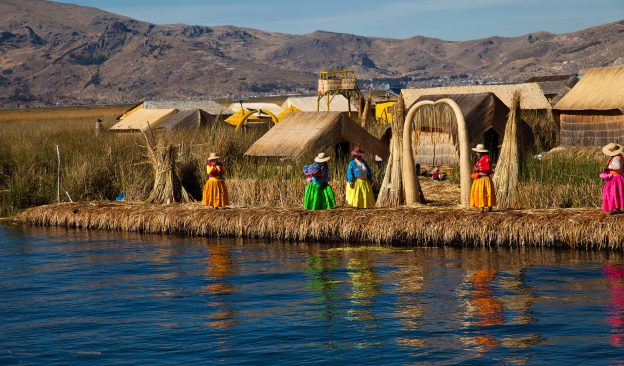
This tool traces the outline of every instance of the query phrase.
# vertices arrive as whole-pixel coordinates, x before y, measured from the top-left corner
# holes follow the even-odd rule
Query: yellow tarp
[[[246,122],[272,122],[272,117],[265,113],[269,111],[259,110],[261,111],[257,112],[250,115],[249,114],[250,111],[241,109],[236,112],[224,121],[234,126],[237,126],[245,123]]]
[[[294,113],[301,112],[301,110],[293,105],[291,105],[284,109],[276,116],[278,120],[282,120],[286,115],[290,113]]]
[[[387,102],[379,103],[376,104],[375,113],[376,120],[381,123],[385,123],[388,124],[393,122],[393,114],[387,109],[390,107],[396,104],[396,102],[392,101],[391,102]]]

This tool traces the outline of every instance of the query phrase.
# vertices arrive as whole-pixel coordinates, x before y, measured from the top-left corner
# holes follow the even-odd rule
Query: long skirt
[[[603,195],[602,210],[608,212],[617,209],[624,208],[624,175],[616,174],[606,180],[603,190]]]
[[[316,184],[312,182],[309,182],[306,187],[304,199],[304,208],[310,210],[322,210],[334,208],[336,205],[334,194],[332,188],[327,184],[320,187]]]
[[[374,197],[371,184],[368,180],[356,179],[353,189],[347,182],[346,191],[346,203],[357,208],[370,208],[374,207],[375,203]]]
[[[226,186],[224,180],[209,179],[206,183],[204,187],[202,201],[204,205],[215,207],[223,207],[228,205],[228,194]]]
[[[496,196],[493,184],[491,179],[488,175],[477,179],[473,181],[471,189],[470,200],[470,207],[482,208],[486,207],[487,208],[492,207],[496,205]]]

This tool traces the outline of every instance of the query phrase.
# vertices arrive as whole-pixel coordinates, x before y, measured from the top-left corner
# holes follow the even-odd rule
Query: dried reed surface
[[[66,227],[167,234],[172,233],[196,236],[222,236],[260,238],[270,240],[399,243],[415,246],[451,245],[460,246],[515,246],[593,248],[623,250],[624,232],[620,229],[624,224],[624,215],[608,215],[597,209],[557,209],[495,212],[484,214],[462,208],[433,208],[426,206],[359,210],[351,208],[341,208],[323,211],[307,211],[302,209],[256,208],[214,210],[197,204],[175,204],[165,205],[98,202],[94,203],[68,203],[42,206],[28,209],[17,216],[22,222],[38,225],[53,225]]]
[[[519,126],[520,102],[520,93],[516,92],[513,97],[512,106],[509,113],[502,145],[496,171],[493,178],[496,191],[497,202],[498,208],[508,208],[511,200],[517,188],[520,176],[521,169],[521,165],[524,160],[522,148],[519,143]]]

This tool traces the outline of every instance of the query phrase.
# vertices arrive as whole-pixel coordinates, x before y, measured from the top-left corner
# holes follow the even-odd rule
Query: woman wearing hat
[[[610,158],[603,172],[600,176],[605,180],[603,191],[603,195],[602,210],[608,212],[619,212],[624,206],[624,159],[622,155],[623,148],[620,144],[610,143],[602,148],[603,153],[610,157]]]
[[[211,153],[208,159],[207,169],[208,179],[204,187],[202,202],[204,205],[211,206],[215,208],[227,206],[228,204],[228,194],[224,179],[222,178],[224,169],[219,157],[215,153]]]
[[[306,187],[304,199],[304,208],[310,210],[321,210],[334,208],[336,204],[334,194],[332,189],[328,182],[332,179],[330,178],[327,161],[331,158],[320,152],[315,159],[313,164],[304,166],[304,173],[308,178],[308,183]]]
[[[493,173],[491,166],[491,160],[483,144],[479,144],[474,148],[471,149],[476,152],[477,156],[476,162],[473,168],[472,178],[474,179],[471,188],[470,203],[470,207],[474,207],[478,208],[484,213],[486,209],[491,212],[492,207],[496,205],[496,197],[494,187],[490,177]]]
[[[346,203],[357,208],[368,208],[373,207],[375,203],[371,183],[372,173],[367,163],[362,159],[364,151],[357,146],[351,153],[354,159],[349,163],[346,174],[347,178],[346,197]]]

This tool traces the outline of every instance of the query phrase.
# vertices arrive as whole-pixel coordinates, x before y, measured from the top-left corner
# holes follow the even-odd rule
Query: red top
[[[490,159],[491,158],[487,155],[482,155],[480,159],[478,159],[474,167],[478,173],[482,174],[483,175],[492,175],[493,173],[491,166]]]
[[[223,173],[223,165],[220,163],[218,163],[211,161],[207,164],[207,170],[208,176],[209,178],[220,179]]]

